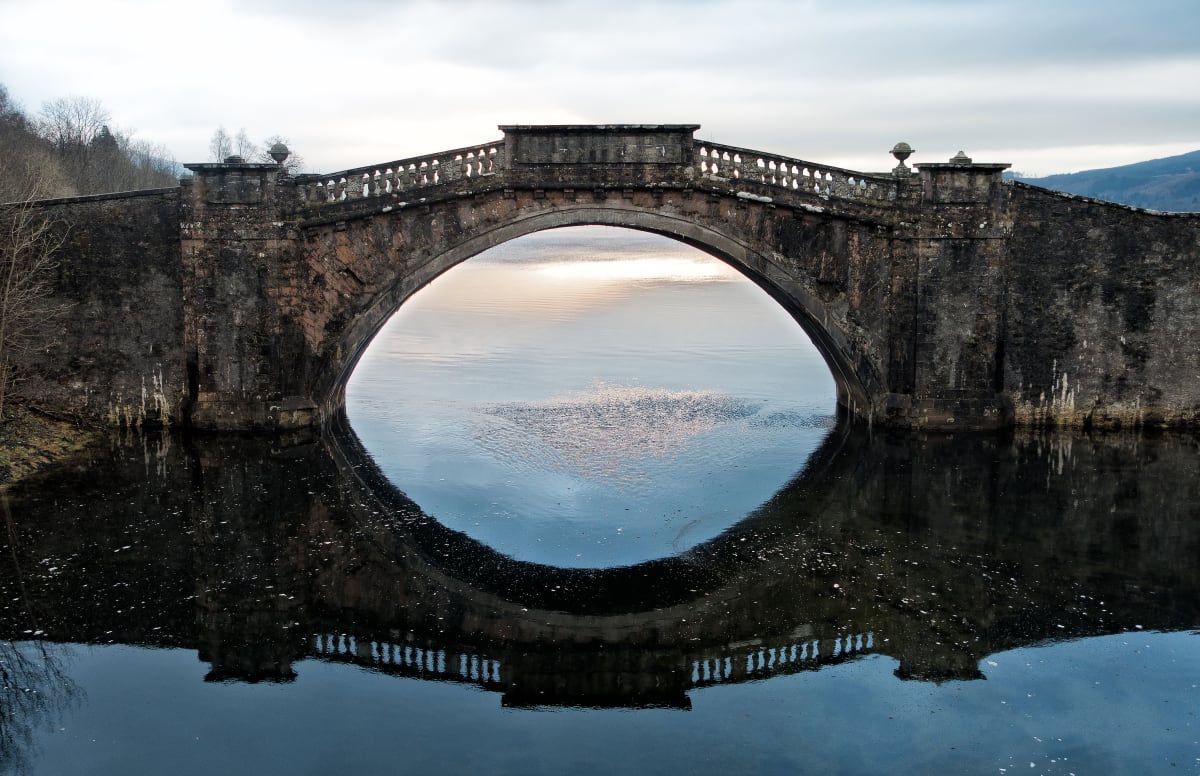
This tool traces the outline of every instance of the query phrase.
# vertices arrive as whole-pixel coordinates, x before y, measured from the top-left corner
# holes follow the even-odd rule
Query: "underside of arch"
[[[588,206],[577,206],[530,214],[482,229],[444,250],[412,270],[369,303],[344,330],[327,373],[319,378],[317,397],[325,397],[326,417],[331,417],[344,406],[344,388],[360,357],[387,320],[415,293],[443,273],[493,247],[532,233],[561,227],[595,225],[633,229],[665,236],[696,248],[732,266],[763,289],[793,317],[818,349],[834,378],[839,408],[855,416],[869,417],[874,397],[883,389],[862,379],[846,332],[836,327],[823,302],[811,291],[763,254],[736,237],[687,219],[640,209]]]

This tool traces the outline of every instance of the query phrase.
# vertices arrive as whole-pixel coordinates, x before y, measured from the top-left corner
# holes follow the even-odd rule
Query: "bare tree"
[[[233,153],[232,148],[232,140],[222,125],[212,135],[209,146],[212,159],[216,162],[222,162]]]
[[[47,731],[57,729],[67,711],[81,699],[81,689],[68,673],[69,653],[64,645],[50,643],[40,639],[28,641],[0,641],[0,773],[34,773],[38,753],[39,728]],[[5,493],[0,498],[7,503],[8,497]]]
[[[102,132],[107,133],[107,126],[110,122],[109,113],[97,99],[78,96],[52,100],[44,104],[37,124],[39,134],[50,143],[64,166],[67,176],[76,183],[82,193],[96,193],[97,184],[93,162],[93,153],[95,142]]]
[[[64,235],[33,202],[42,196],[40,189],[29,192],[25,201],[0,209],[0,422],[3,422],[3,411],[19,372],[17,366],[22,355],[44,338],[48,323],[66,308],[52,299],[54,273],[57,267],[56,253],[63,243]]]
[[[249,138],[244,128],[239,130],[233,142],[235,150],[234,152],[245,160],[250,161],[256,158],[260,152],[257,146]]]
[[[46,102],[43,106],[39,119],[40,134],[57,147],[78,146],[87,146],[111,120],[108,112],[99,100],[80,96],[73,96]]]
[[[214,161],[222,162],[232,155],[237,155],[246,161],[251,161],[258,157],[260,152],[258,148],[249,138],[244,128],[238,130],[236,136],[231,137],[222,125],[214,133],[210,141],[210,151]]]

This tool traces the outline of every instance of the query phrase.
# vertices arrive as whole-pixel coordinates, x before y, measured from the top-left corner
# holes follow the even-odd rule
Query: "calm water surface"
[[[365,357],[348,392],[349,422],[320,436],[287,438],[119,437],[0,496],[0,772],[37,774],[559,773],[1200,773],[1200,513],[1200,446],[1194,436],[892,436],[834,423],[831,378],[796,326],[756,289],[705,258],[630,233],[571,230],[519,242],[451,271],[407,304]]]
[[[677,242],[619,229],[596,227],[556,230],[513,241],[468,262],[423,290],[392,319],[357,368],[346,395],[352,425],[387,476],[439,521],[515,558],[558,566],[599,567],[626,565],[680,553],[725,531],[786,484],[831,428],[835,407],[831,374],[798,325],[762,291],[724,264]]]

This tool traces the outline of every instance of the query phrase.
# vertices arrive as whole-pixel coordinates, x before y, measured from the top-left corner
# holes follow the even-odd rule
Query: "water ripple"
[[[719,392],[617,385],[600,382],[583,392],[538,402],[500,403],[481,406],[482,413],[504,419],[515,429],[536,440],[540,445],[528,445],[521,437],[492,434],[480,442],[507,446],[503,453],[543,465],[549,464],[589,479],[627,479],[639,471],[639,462],[649,458],[668,458],[686,447],[692,440],[725,424],[755,416],[759,405]],[[553,450],[554,456],[548,459],[544,450]]]

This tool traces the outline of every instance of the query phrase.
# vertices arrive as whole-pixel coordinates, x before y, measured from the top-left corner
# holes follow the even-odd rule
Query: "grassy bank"
[[[3,423],[0,427],[0,485],[8,484],[24,477],[47,465],[67,457],[83,449],[98,437],[94,429],[82,428],[72,423],[49,418],[22,407],[10,407],[5,410]]]

